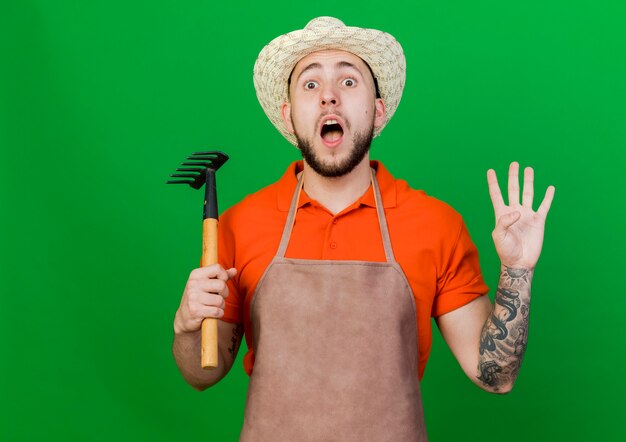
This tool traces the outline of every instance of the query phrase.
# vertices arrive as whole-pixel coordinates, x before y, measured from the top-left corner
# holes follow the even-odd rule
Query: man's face
[[[342,176],[353,170],[367,155],[372,137],[373,129],[383,124],[385,116],[385,109],[383,101],[375,98],[375,88],[372,76],[368,67],[362,59],[348,52],[337,50],[325,50],[310,54],[299,61],[292,72],[290,88],[290,102],[283,105],[282,113],[286,126],[290,132],[295,134],[305,162],[319,174],[328,177]]]

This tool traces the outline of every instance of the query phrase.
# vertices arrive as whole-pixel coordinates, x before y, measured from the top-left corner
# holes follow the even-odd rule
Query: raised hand
[[[552,202],[555,191],[554,186],[548,186],[544,198],[536,212],[532,209],[534,192],[534,170],[529,167],[525,168],[522,201],[520,205],[519,196],[519,166],[517,162],[510,163],[508,185],[508,207],[504,202],[494,169],[488,170],[487,175],[490,196],[493,204],[496,221],[496,225],[492,233],[493,240],[502,265],[512,268],[520,268],[533,269],[538,261],[541,252],[544,234],[545,221]]]

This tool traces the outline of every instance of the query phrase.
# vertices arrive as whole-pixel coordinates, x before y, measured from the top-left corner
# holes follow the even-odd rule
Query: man
[[[497,219],[493,237],[502,265],[494,306],[489,300],[474,246],[460,216],[448,206],[396,179],[379,163],[369,160],[370,141],[383,130],[399,103],[405,79],[405,61],[401,47],[391,35],[375,30],[347,27],[335,18],[319,17],[302,29],[276,38],[262,50],[255,65],[254,82],[261,105],[276,128],[302,151],[303,161],[292,164],[278,182],[244,199],[220,217],[220,264],[192,271],[174,321],[174,356],[184,378],[199,391],[219,381],[231,369],[244,331],[249,349],[243,363],[251,376],[241,440],[342,440],[426,440],[419,385],[430,350],[431,337],[430,316],[435,317],[441,333],[469,378],[485,390],[503,394],[512,388],[526,347],[531,279],[542,245],[545,219],[555,191],[550,186],[537,212],[533,212],[533,170],[525,169],[523,196],[519,204],[518,163],[512,163],[509,172],[509,206],[505,205],[493,170],[488,171],[489,190]],[[204,317],[219,317],[219,367],[211,372],[200,369],[200,327]]]

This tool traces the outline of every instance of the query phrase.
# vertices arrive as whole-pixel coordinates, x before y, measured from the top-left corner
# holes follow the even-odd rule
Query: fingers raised
[[[509,167],[508,188],[508,198],[509,206],[519,205],[519,163],[515,162],[512,162]]]
[[[537,211],[537,214],[545,218],[547,215],[551,206],[552,201],[555,193],[555,186],[549,186],[546,191],[544,198]]]
[[[505,206],[499,186],[497,178],[496,173],[493,169],[489,169],[487,173],[487,177],[490,197],[493,205],[496,218],[501,211]]]
[[[534,195],[534,170],[530,167],[526,167],[524,170],[524,179],[522,201],[522,205],[532,210],[533,201]]]

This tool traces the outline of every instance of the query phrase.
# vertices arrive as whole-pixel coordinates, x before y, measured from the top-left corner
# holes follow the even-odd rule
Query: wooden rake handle
[[[203,218],[203,248],[201,262],[202,267],[208,266],[218,262],[217,232],[218,216],[215,172],[230,158],[224,152],[216,151],[193,152],[176,171],[177,173],[169,175],[174,179],[168,180],[166,184],[179,184],[188,185],[195,189],[199,189],[205,184],[205,196]],[[217,318],[207,318],[203,320],[201,334],[201,367],[208,369],[216,368],[218,364],[218,335]]]
[[[215,369],[218,365],[218,323],[216,318],[205,318],[202,323],[201,340],[201,366],[205,369]],[[218,263],[217,231],[218,225],[218,220],[213,218],[206,218],[203,222],[203,237],[201,266],[203,267]]]

